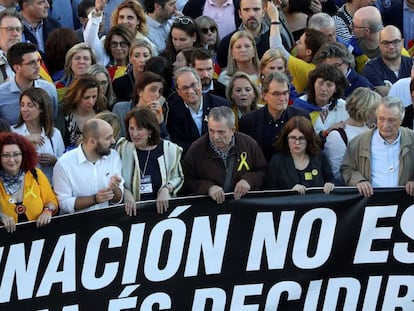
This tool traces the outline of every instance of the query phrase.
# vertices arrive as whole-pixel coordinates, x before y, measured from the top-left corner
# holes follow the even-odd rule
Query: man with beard
[[[178,12],[176,6],[176,0],[144,0],[147,22],[148,32],[147,37],[157,48],[159,54],[165,49],[166,45],[166,41],[168,37],[172,23],[172,16]]]
[[[404,43],[401,33],[397,27],[389,25],[380,31],[379,40],[380,56],[377,57],[368,62],[364,68],[362,73],[374,86],[376,90],[380,95],[385,96],[387,95],[392,84],[401,78],[405,78],[410,76],[412,66],[413,62],[411,58],[406,56],[402,56],[401,53]]]
[[[183,165],[185,180],[184,187],[187,194],[207,194],[218,204],[225,202],[225,193],[229,192],[233,192],[234,199],[239,199],[251,190],[261,190],[265,176],[266,161],[260,148],[255,140],[249,136],[235,131],[235,116],[233,112],[229,107],[222,106],[211,109],[208,116],[208,132],[193,143],[184,158]]]
[[[53,186],[58,198],[60,210],[62,214],[73,213],[80,210],[93,210],[106,207],[111,203],[115,204],[121,202],[123,197],[123,180],[121,176],[121,172],[122,162],[117,152],[112,147],[115,142],[112,127],[105,121],[98,119],[90,119],[85,124],[83,130],[83,140],[80,146],[64,154],[57,162],[54,168],[53,177]]]
[[[202,93],[208,93],[222,97],[226,99],[225,90],[226,92],[226,87],[213,78],[214,72],[214,65],[212,57],[210,52],[205,48],[197,48],[192,54],[191,62],[191,66],[197,71],[200,77],[201,81],[202,89]]]
[[[255,39],[258,57],[261,58],[264,53],[270,48],[269,41],[270,30],[268,25],[264,20],[268,0],[240,0],[240,8],[238,13],[242,21],[242,23],[236,31],[240,30],[244,30],[250,33]],[[278,23],[280,24],[280,32],[283,45],[287,50],[291,50],[294,45],[293,37],[283,17],[283,12],[279,10],[280,19]],[[221,40],[217,53],[218,62],[221,68],[225,68],[227,65],[227,58],[229,43],[234,31]],[[284,1],[277,1],[280,6],[284,5]]]

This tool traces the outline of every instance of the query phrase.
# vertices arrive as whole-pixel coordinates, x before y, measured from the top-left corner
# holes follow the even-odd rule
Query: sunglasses
[[[202,33],[206,35],[210,31],[211,33],[215,33],[217,30],[216,26],[211,26],[208,28],[201,28],[200,30]]]
[[[194,22],[191,18],[187,17],[174,17],[173,19],[173,23],[186,25],[189,24],[194,24]]]

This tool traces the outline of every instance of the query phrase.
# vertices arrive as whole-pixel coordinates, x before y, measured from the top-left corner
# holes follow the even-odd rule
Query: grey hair
[[[183,74],[188,72],[193,74],[193,75],[197,80],[200,84],[201,82],[201,80],[199,76],[197,71],[194,68],[185,66],[187,67],[182,67],[178,69],[175,71],[173,79],[175,87],[177,88],[178,86],[177,81],[179,77]]]
[[[386,96],[382,98],[382,99],[376,110],[376,114],[377,116],[378,109],[382,106],[389,108],[397,107],[399,111],[400,115],[400,120],[404,120],[405,110],[403,103],[399,98],[390,96]]]
[[[324,62],[328,58],[340,58],[347,64],[352,67],[356,66],[355,65],[354,58],[350,51],[342,44],[337,42],[325,42],[316,53],[313,59],[313,63],[317,65]]]
[[[290,83],[290,81],[287,75],[283,73],[279,72],[272,72],[274,73],[270,73],[263,81],[262,86],[262,93],[266,92],[269,90],[269,86],[272,81],[275,81],[279,83],[286,83],[289,89]]]
[[[308,28],[319,30],[322,28],[326,28],[330,27],[331,28],[335,28],[335,22],[333,18],[328,14],[326,13],[320,12],[311,16],[308,21]]]
[[[232,109],[226,106],[218,106],[220,107],[215,107],[210,110],[208,117],[208,119],[212,118],[215,121],[220,121],[224,118],[225,119],[227,124],[230,128],[234,128],[235,126],[235,117],[234,113]]]

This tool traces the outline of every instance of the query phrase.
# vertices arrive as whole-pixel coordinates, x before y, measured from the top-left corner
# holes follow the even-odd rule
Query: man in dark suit
[[[37,48],[41,53],[45,53],[45,44],[47,40],[49,34],[54,30],[61,27],[61,24],[55,19],[49,15],[49,10],[50,6],[48,1],[40,0],[19,0],[19,5],[21,9],[21,14],[23,17],[23,42],[29,42],[35,44]]]
[[[239,131],[249,135],[255,139],[260,146],[267,161],[269,162],[273,154],[273,144],[278,136],[285,123],[293,116],[304,116],[310,119],[308,114],[305,110],[288,105],[289,97],[289,79],[285,74],[278,72],[274,72],[264,79],[262,87],[262,95],[266,102],[265,106],[257,110],[244,115],[239,122]]]
[[[191,65],[199,74],[202,86],[202,93],[208,93],[225,98],[226,98],[226,87],[215,79],[213,78],[214,72],[214,65],[212,57],[210,52],[205,48],[197,48],[192,54],[191,61]]]
[[[188,67],[182,67],[175,72],[174,79],[174,84],[176,87],[177,94],[172,95],[168,100],[169,110],[167,118],[167,127],[171,141],[179,145],[186,151],[192,142],[207,132],[207,117],[211,108],[221,106],[229,106],[229,103],[223,98],[207,93],[203,94],[200,77],[195,69]]]

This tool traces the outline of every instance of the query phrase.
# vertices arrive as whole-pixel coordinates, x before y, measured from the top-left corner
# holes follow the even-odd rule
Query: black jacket
[[[46,42],[49,34],[54,30],[62,27],[60,23],[55,19],[54,18],[49,16],[43,20],[43,27],[42,32],[43,30],[43,35],[44,45]],[[22,24],[24,25],[23,30],[24,42],[29,42],[35,44],[38,48],[38,43],[36,38],[29,30],[26,25]],[[39,53],[40,51],[43,55],[43,52],[39,50]]]

